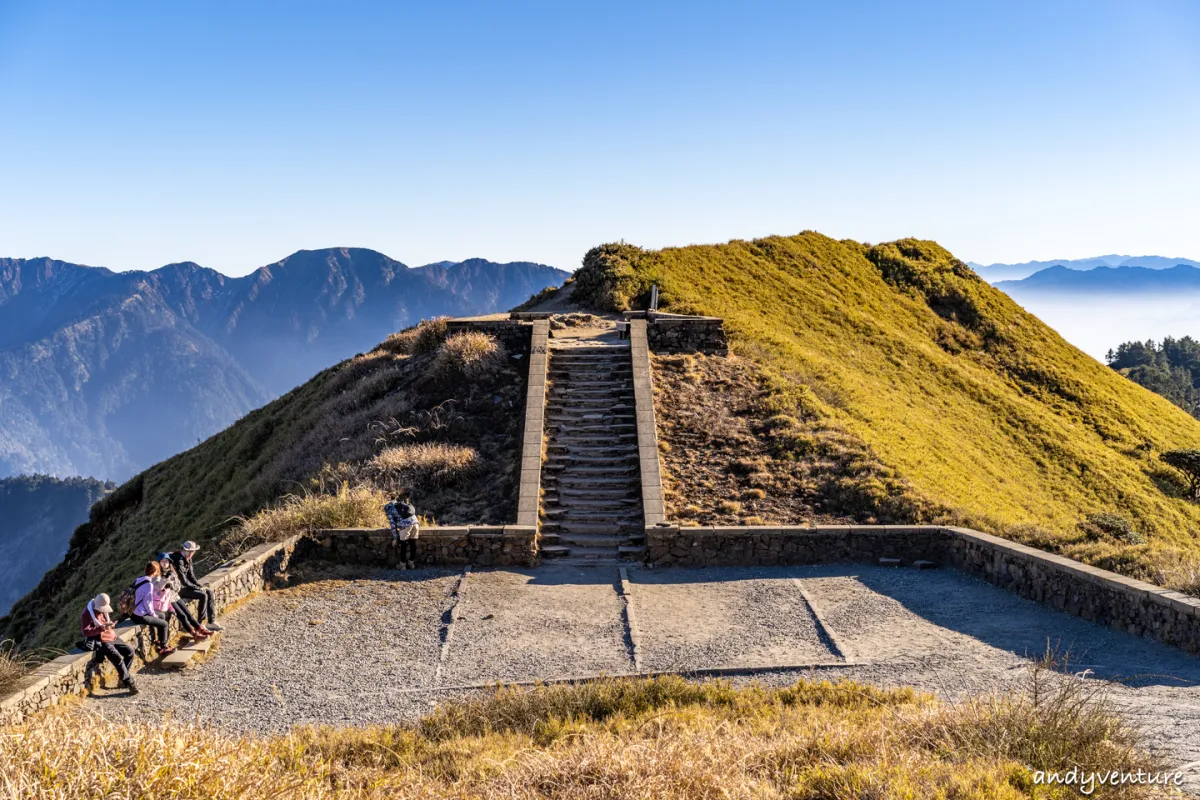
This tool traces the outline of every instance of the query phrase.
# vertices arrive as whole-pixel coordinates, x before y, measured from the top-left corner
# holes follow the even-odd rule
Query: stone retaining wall
[[[1172,591],[977,531],[933,526],[779,526],[701,527],[646,526],[646,562],[660,566],[787,565],[844,562],[876,562],[881,558],[897,558],[905,565],[921,559],[951,566],[1032,600],[1088,620],[1194,652],[1200,652],[1200,599]]]
[[[529,323],[511,319],[493,320],[447,320],[447,335],[465,331],[477,331],[489,334],[496,337],[510,353],[528,353],[530,349],[530,342],[533,329]]]
[[[771,526],[703,527],[647,526],[646,531],[646,559],[649,564],[697,567],[735,565],[786,565],[870,561],[885,557],[910,562],[917,560],[940,560],[944,537],[943,529],[935,526]]]
[[[0,698],[0,725],[16,724],[32,713],[56,704],[61,697],[84,693],[95,679],[106,685],[114,685],[117,679],[116,671],[105,660],[96,668],[91,666],[93,654],[89,652],[72,652],[46,663],[21,680],[14,691]],[[263,589],[285,573],[296,551],[299,537],[294,537],[280,543],[268,543],[252,549],[233,561],[204,576],[199,582],[213,590],[219,609]],[[117,638],[135,649],[134,673],[144,666],[139,651],[139,636],[143,635],[141,627],[127,620],[117,626]]]
[[[728,353],[728,345],[722,319],[707,317],[663,317],[652,314],[648,316],[647,334],[650,349],[657,353],[685,353],[698,352],[724,355]]]
[[[537,564],[536,526],[473,526],[469,527],[431,527],[422,529],[418,541],[418,557],[426,564],[451,565],[473,564],[483,566],[533,566]],[[390,530],[386,529],[343,529],[314,531],[305,543],[302,558],[312,558],[349,564],[392,566],[398,565],[397,550],[393,545]]]

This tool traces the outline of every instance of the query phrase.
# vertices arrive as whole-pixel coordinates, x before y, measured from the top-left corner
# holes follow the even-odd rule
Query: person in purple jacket
[[[156,581],[160,577],[161,571],[157,561],[150,561],[147,565],[143,576],[135,582],[135,605],[131,618],[136,622],[150,628],[151,638],[161,657],[175,652],[175,648],[168,646],[169,624],[166,618],[157,614],[161,604]]]

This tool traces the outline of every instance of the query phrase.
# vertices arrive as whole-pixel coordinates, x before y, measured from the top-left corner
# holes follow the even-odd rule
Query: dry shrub
[[[392,491],[404,491],[417,493],[450,485],[471,474],[478,466],[478,454],[473,448],[436,442],[391,446],[380,452],[368,465],[379,482]]]
[[[238,553],[262,543],[280,541],[294,535],[313,530],[332,528],[383,527],[387,524],[381,507],[388,502],[387,496],[377,488],[369,486],[352,486],[344,481],[333,493],[311,492],[285,496],[277,505],[267,508],[248,518],[239,519],[238,524],[223,537],[220,547],[227,552]]]
[[[495,375],[503,368],[505,361],[505,352],[503,347],[495,337],[476,331],[465,331],[448,337],[438,351],[434,364],[434,369],[437,374],[444,376],[456,376],[471,380],[477,380]]]
[[[32,663],[30,657],[17,651],[14,642],[10,640],[0,642],[0,697],[13,689],[19,680],[29,673]]]
[[[379,347],[383,350],[398,355],[414,355],[434,352],[446,340],[446,317],[437,317],[420,323],[403,331],[390,335]]]

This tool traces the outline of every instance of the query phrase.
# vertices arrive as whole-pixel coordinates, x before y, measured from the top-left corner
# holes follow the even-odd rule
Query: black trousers
[[[181,600],[198,600],[196,618],[202,622],[213,623],[215,619],[215,603],[212,589],[202,588],[183,587],[179,592]]]
[[[155,642],[160,650],[167,646],[169,631],[169,624],[167,619],[163,617],[149,615],[145,616],[135,614],[130,616],[134,621],[148,627],[151,635],[151,640]]]
[[[195,633],[200,625],[196,618],[192,615],[186,603],[181,600],[176,600],[171,603],[171,608],[178,619],[178,623],[181,629],[189,633]]]
[[[127,682],[131,679],[129,670],[134,658],[134,651],[130,646],[119,640],[112,642],[103,642],[97,641],[93,653],[93,663],[97,663],[106,658],[118,672],[119,677],[122,682]]]
[[[414,537],[404,540],[399,540],[397,543],[399,558],[401,562],[413,561],[415,563],[417,559],[417,541]]]

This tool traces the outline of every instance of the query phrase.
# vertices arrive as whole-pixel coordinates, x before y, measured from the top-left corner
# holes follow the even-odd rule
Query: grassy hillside
[[[25,647],[69,645],[77,637],[76,620],[85,601],[102,590],[115,596],[158,550],[175,549],[187,538],[201,542],[200,569],[207,570],[256,541],[281,537],[309,525],[383,525],[382,502],[391,493],[408,494],[426,519],[446,523],[503,523],[515,518],[515,471],[518,463],[524,371],[489,338],[470,333],[444,340],[444,325],[428,324],[394,336],[374,351],[340,363],[197,446],[136,476],[91,508],[89,521],[74,531],[66,557],[0,623],[0,639],[12,637]],[[233,518],[257,514],[244,525]]]
[[[876,481],[878,494],[896,494],[898,481],[907,497],[893,504],[918,520],[958,520],[1178,588],[1200,590],[1196,553],[1200,506],[1184,498],[1178,479],[1157,457],[1165,449],[1200,446],[1200,423],[1164,399],[1140,387],[1082,353],[935,243],[910,240],[871,246],[808,232],[795,236],[648,251],[628,245],[606,245],[590,251],[576,279],[576,300],[607,308],[622,308],[643,298],[652,282],[660,283],[663,310],[724,316],[734,354],[753,362],[769,390],[771,411],[782,424],[757,433],[769,439],[786,438],[793,457],[825,458],[828,439],[880,461],[895,477]],[[1126,516],[1149,542],[1133,546],[1081,522],[1094,513]]]

